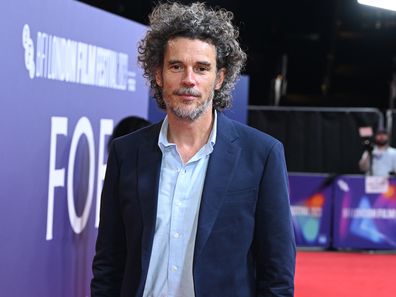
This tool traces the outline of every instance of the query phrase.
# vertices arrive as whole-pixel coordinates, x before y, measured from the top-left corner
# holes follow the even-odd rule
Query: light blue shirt
[[[396,172],[396,149],[391,147],[388,147],[385,149],[380,150],[376,146],[372,153],[373,157],[373,162],[372,167],[373,175],[378,176],[389,176],[390,171],[391,172]]]
[[[215,144],[217,131],[217,115],[215,110],[213,127],[208,141],[185,165],[177,150],[176,144],[167,142],[168,121],[166,116],[161,128],[158,144],[162,152],[162,160],[160,176],[157,212],[155,233],[149,267],[143,297],[195,297],[192,268],[199,209],[209,157]]]

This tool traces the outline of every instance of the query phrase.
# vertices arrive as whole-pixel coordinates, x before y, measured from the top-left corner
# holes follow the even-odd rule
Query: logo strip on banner
[[[128,70],[128,64],[129,58],[128,54],[111,50],[90,44],[53,35],[43,32],[37,32],[36,47],[36,52],[34,46],[34,42],[31,36],[29,24],[25,24],[22,31],[22,44],[25,50],[25,66],[31,79],[40,78],[100,87],[110,88],[118,90],[136,92],[136,72]]]

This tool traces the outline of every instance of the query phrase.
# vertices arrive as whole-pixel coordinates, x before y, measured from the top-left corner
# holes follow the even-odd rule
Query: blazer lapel
[[[218,113],[217,137],[215,146],[209,161],[200,207],[194,255],[194,263],[201,253],[204,246],[209,236],[217,217],[232,177],[240,154],[240,148],[235,140],[239,137],[234,129],[232,122],[220,113]]]
[[[162,155],[157,142],[161,124],[159,123],[150,137],[140,145],[138,156],[138,170],[139,174],[138,179],[138,196],[141,208],[143,220],[142,249],[142,269],[144,274],[148,272],[149,259],[150,259],[155,227],[156,220],[157,202],[159,181],[161,161]]]

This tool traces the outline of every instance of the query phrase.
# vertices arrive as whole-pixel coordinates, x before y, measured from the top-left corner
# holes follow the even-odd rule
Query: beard
[[[384,146],[388,145],[389,140],[377,140],[376,139],[375,144],[379,146]]]
[[[175,105],[170,104],[165,101],[167,108],[176,116],[181,119],[186,120],[193,121],[199,118],[208,108],[211,104],[214,96],[214,89],[210,95],[204,102],[199,102],[197,106],[193,107],[192,106],[183,104]],[[180,88],[174,92],[174,95],[183,95],[181,94],[196,96],[200,96],[201,94],[200,92],[190,88]]]

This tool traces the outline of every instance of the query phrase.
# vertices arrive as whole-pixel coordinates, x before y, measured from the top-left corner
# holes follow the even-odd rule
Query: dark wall
[[[370,126],[376,130],[381,121],[382,114],[378,110],[348,109],[340,110],[332,109],[322,110],[308,109],[288,108],[280,109],[274,108],[266,110],[261,108],[255,109],[252,106],[249,112],[249,125],[267,133],[273,136],[282,142],[285,148],[285,152],[288,170],[292,172],[309,172],[343,174],[351,174],[360,173],[358,166],[358,162],[363,152],[363,140],[359,135],[359,127]]]

